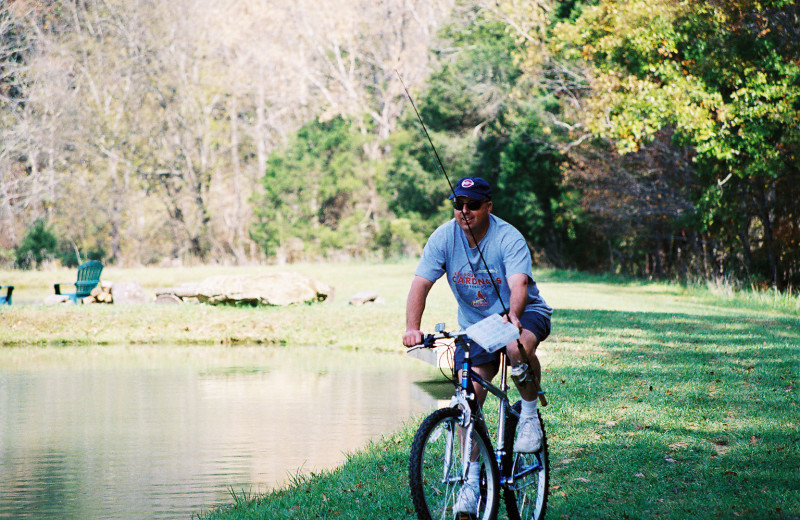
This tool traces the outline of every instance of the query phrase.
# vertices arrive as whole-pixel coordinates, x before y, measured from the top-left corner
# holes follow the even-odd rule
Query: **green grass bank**
[[[800,413],[797,402],[800,377],[800,303],[794,298],[766,293],[742,293],[590,277],[572,273],[538,270],[537,277],[546,300],[556,308],[552,335],[541,347],[545,386],[551,405],[543,409],[551,450],[552,472],[549,518],[761,518],[800,519]],[[147,290],[217,274],[264,270],[291,270],[309,274],[337,288],[335,298],[327,303],[283,308],[213,307],[199,304],[122,306],[98,305],[45,307],[36,303],[52,292],[52,283],[68,280],[74,272],[0,272],[0,283],[16,284],[15,306],[0,308],[0,346],[22,353],[39,345],[128,343],[231,344],[317,344],[356,349],[403,350],[398,341],[404,325],[404,304],[414,262],[379,264],[311,264],[277,267],[106,270],[104,280],[139,280]],[[197,513],[201,519],[312,518],[414,518],[406,483],[409,444],[420,418],[413,419],[399,432],[392,432],[349,457],[343,466],[317,474],[297,473],[285,488],[257,496],[246,490],[232,490],[231,506]],[[423,325],[429,329],[438,321],[455,324],[455,308],[444,282],[433,291]],[[377,290],[386,301],[384,305],[356,307],[348,305],[349,296],[361,290]]]

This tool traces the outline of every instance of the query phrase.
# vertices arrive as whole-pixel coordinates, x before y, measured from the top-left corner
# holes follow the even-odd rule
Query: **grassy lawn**
[[[403,312],[405,296],[413,271],[413,264],[407,263],[383,264],[306,264],[287,267],[267,266],[255,267],[213,267],[120,269],[106,268],[101,279],[112,281],[138,281],[151,297],[157,288],[199,281],[209,276],[221,274],[238,274],[289,270],[309,275],[334,287],[335,293],[331,300],[321,304],[261,308],[188,304],[107,305],[103,304],[46,306],[41,303],[53,292],[54,281],[75,280],[75,270],[35,272],[15,271],[0,271],[0,280],[15,285],[13,307],[0,306],[0,346],[59,344],[106,344],[125,343],[216,344],[257,343],[302,345],[329,345],[350,348],[402,350],[399,339],[404,322]],[[357,291],[377,291],[386,301],[385,305],[351,306],[349,300]],[[434,301],[445,300],[441,289],[434,297]]]
[[[552,473],[548,518],[765,518],[800,519],[800,413],[797,396],[800,379],[800,306],[799,299],[761,294],[719,294],[705,289],[600,279],[560,272],[542,271],[536,273],[544,296],[556,309],[552,336],[540,348],[550,406],[543,409],[551,449]],[[69,280],[69,273],[34,273],[0,272],[4,284],[19,280],[14,307],[0,309],[0,346],[72,343],[231,343],[326,344],[344,348],[400,350],[405,297],[414,263],[346,264],[291,266],[337,287],[334,301],[288,308],[219,308],[201,305],[120,307],[99,305],[44,307],[33,303],[53,282]],[[247,490],[232,490],[231,507],[197,513],[204,519],[289,518],[413,518],[406,477],[409,444],[421,417],[350,456],[343,466],[320,474],[297,474],[286,488],[263,495],[250,495]],[[200,279],[206,275],[273,267],[121,271],[107,270],[106,279],[139,279],[146,289]],[[435,286],[425,317],[426,329],[438,321],[455,324],[453,302],[443,281]],[[386,300],[385,306],[349,307],[349,296],[360,290],[377,290]]]

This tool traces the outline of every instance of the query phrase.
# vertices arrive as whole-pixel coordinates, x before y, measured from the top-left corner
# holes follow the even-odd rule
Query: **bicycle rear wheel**
[[[543,435],[542,447],[539,452],[531,454],[514,453],[510,449],[503,459],[504,476],[507,482],[504,492],[504,499],[509,520],[541,520],[545,518],[549,487],[549,458],[547,438],[543,421],[539,412]],[[505,438],[512,441],[515,437],[518,415],[509,414],[506,421]],[[512,408],[519,414],[521,409],[521,403],[517,402]]]
[[[461,412],[458,408],[448,408],[435,411],[422,422],[415,436],[411,450],[409,469],[411,496],[419,520],[453,520],[455,514],[453,510],[458,493],[463,483],[464,469],[462,465],[465,460],[464,453],[477,453],[477,460],[468,464],[481,464],[480,495],[477,518],[481,520],[493,520],[496,516],[499,503],[499,475],[490,442],[484,428],[476,424],[469,439],[463,439],[464,435],[458,426]]]

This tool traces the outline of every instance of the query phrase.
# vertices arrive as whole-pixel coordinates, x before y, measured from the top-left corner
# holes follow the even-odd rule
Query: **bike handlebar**
[[[423,334],[423,342],[424,343],[407,348],[407,352],[423,348],[433,348],[435,340],[446,339],[455,339],[466,335],[465,331],[453,332],[442,331],[434,334]]]

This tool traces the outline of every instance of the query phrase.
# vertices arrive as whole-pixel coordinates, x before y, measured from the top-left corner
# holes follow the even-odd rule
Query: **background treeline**
[[[169,261],[234,262],[353,258],[416,254],[430,231],[451,214],[444,202],[448,188],[406,99],[396,71],[409,86],[452,180],[469,173],[484,176],[496,186],[495,212],[522,230],[539,264],[680,280],[725,280],[797,288],[800,276],[800,9],[794,1],[709,0],[705,1],[337,0],[270,2],[251,0],[87,0],[39,2],[15,0],[0,7],[0,263],[26,266],[57,257],[66,263],[92,256],[123,265]]]

